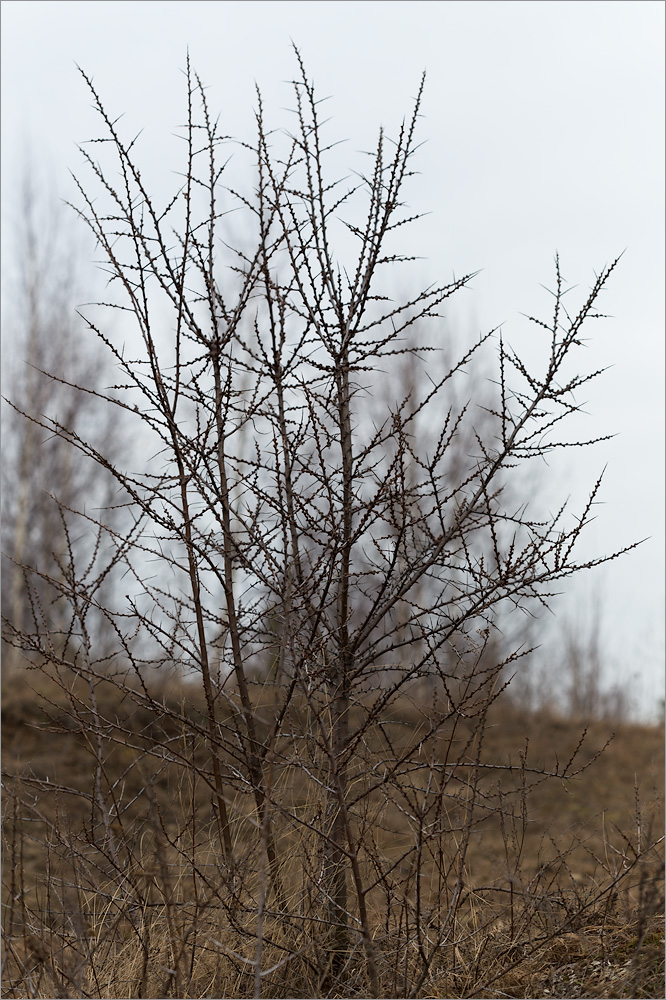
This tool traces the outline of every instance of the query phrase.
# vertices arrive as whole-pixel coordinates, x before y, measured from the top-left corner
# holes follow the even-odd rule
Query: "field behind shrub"
[[[314,894],[320,845],[307,835],[307,817],[322,807],[305,769],[274,766],[275,823],[283,901],[272,895],[256,844],[261,842],[248,796],[232,801],[232,830],[237,870],[230,874],[222,863],[210,788],[206,782],[206,746],[191,736],[205,708],[193,686],[174,684],[160,691],[166,714],[160,720],[107,685],[97,685],[99,715],[108,722],[101,774],[95,763],[100,746],[85,725],[84,692],[71,680],[72,701],[55,682],[34,671],[14,673],[3,682],[2,723],[4,803],[3,996],[175,997],[369,995],[361,945],[350,954],[343,973],[331,986],[321,966],[321,912]],[[451,842],[423,840],[432,850],[415,868],[413,842],[419,819],[416,806],[430,776],[447,767],[444,759],[413,775],[413,801],[376,795],[364,812],[358,833],[382,996],[464,997],[663,997],[663,833],[664,741],[662,728],[622,724],[611,741],[612,725],[521,712],[499,701],[488,716],[480,754],[469,754],[480,766],[478,819],[469,826],[454,821],[467,780],[463,774],[450,801]],[[404,699],[382,723],[395,752],[422,722],[423,710],[415,699]],[[358,780],[365,779],[368,767],[382,768],[385,748],[369,741]],[[462,722],[450,739],[457,744],[454,757],[464,763],[466,743],[476,737]],[[545,780],[569,761],[571,778]],[[177,725],[179,714],[189,720],[188,734]],[[182,765],[172,761],[181,741]],[[300,826],[279,818],[298,815]],[[134,734],[123,743],[114,733]],[[100,811],[100,796],[112,805]]]

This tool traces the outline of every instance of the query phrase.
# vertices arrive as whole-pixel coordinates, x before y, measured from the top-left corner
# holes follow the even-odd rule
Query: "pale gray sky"
[[[358,165],[357,150],[371,148],[380,122],[391,131],[411,108],[422,70],[427,71],[418,180],[411,187],[413,209],[431,212],[411,233],[412,248],[424,256],[421,275],[429,280],[481,269],[472,289],[449,314],[466,332],[503,324],[507,339],[519,340],[526,328],[521,312],[545,314],[551,306],[540,284],[551,284],[554,252],[558,249],[566,279],[587,289],[596,270],[627,249],[602,305],[613,318],[596,327],[588,356],[590,368],[614,366],[588,395],[586,436],[618,431],[616,440],[558,471],[558,487],[577,495],[608,462],[602,506],[589,540],[590,550],[607,551],[648,535],[651,541],[598,575],[605,599],[607,661],[617,677],[634,678],[644,708],[656,705],[664,684],[664,5],[661,1],[489,2],[214,2],[52,2],[5,0],[2,4],[2,166],[3,218],[8,221],[27,145],[61,197],[73,194],[67,170],[80,168],[75,144],[99,133],[76,62],[92,75],[112,114],[125,113],[128,131],[144,128],[139,154],[156,179],[172,185],[177,160],[173,134],[184,118],[186,46],[228,134],[252,137],[255,80],[263,91],[267,114],[276,125],[286,125],[294,63],[290,40],[298,45],[322,96],[332,95],[328,108],[350,166]],[[596,583],[590,578],[580,583],[577,599]]]

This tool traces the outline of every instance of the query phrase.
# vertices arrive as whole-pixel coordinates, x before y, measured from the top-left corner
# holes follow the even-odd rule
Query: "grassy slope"
[[[572,781],[540,784],[531,791],[526,826],[514,831],[489,823],[473,834],[467,878],[480,886],[513,864],[505,846],[523,837],[520,866],[513,869],[523,889],[557,849],[564,851],[575,841],[579,845],[567,857],[566,864],[573,883],[589,886],[604,871],[620,870],[626,845],[663,836],[664,739],[663,728],[623,725],[598,759]],[[606,907],[603,914],[591,907],[588,923],[555,938],[533,959],[506,963],[507,945],[498,941],[506,927],[493,927],[488,936],[488,955],[493,951],[492,935],[498,936],[497,951],[506,961],[502,979],[488,986],[485,996],[623,996],[628,988],[638,996],[663,996],[663,920],[653,899],[648,922],[639,912],[647,890],[638,877],[632,890]],[[35,777],[52,785],[89,790],[94,765],[81,734],[67,731],[62,695],[37,673],[15,675],[3,682],[2,717],[3,772],[23,775],[28,789]],[[557,761],[566,762],[580,743],[582,723],[545,715],[527,716],[509,708],[496,707],[485,738],[483,760],[489,765],[517,762],[525,752],[527,765],[553,768]],[[611,724],[591,723],[577,759],[580,765],[592,760],[613,733]],[[128,715],[136,732],[152,722],[110,692],[101,706],[104,713]],[[44,872],[44,854],[38,840],[27,838],[22,848],[26,877]],[[71,818],[84,819],[86,803],[68,794],[61,797]],[[109,775],[118,774],[126,762],[122,746],[115,748],[108,760]],[[162,802],[169,803],[177,790],[166,777],[154,787]],[[409,727],[415,723],[413,707],[405,706],[404,716],[395,725]],[[33,786],[46,813],[50,803],[41,786]],[[34,690],[46,696],[51,722],[45,722],[44,704]],[[196,697],[189,696],[193,714],[201,710]],[[64,731],[54,733],[58,720],[65,723]],[[464,976],[457,988],[464,990]]]

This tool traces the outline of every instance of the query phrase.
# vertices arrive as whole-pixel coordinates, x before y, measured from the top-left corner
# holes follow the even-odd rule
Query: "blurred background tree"
[[[44,178],[28,162],[16,200],[13,218],[7,220],[9,252],[3,255],[2,390],[3,451],[2,472],[2,608],[17,630],[31,632],[35,611],[47,624],[45,634],[65,637],[68,628],[63,591],[63,575],[67,561],[83,562],[91,558],[96,535],[80,518],[72,531],[75,510],[90,513],[113,502],[111,481],[52,429],[55,424],[91,438],[113,459],[119,446],[118,423],[112,426],[96,395],[108,382],[109,369],[95,337],[88,336],[77,312],[86,259],[69,210],[55,199]],[[13,666],[18,658],[3,642],[4,668]],[[89,275],[85,278],[90,293]]]

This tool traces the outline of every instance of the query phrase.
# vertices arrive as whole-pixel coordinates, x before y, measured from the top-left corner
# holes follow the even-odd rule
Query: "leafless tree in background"
[[[11,253],[7,254],[6,307],[3,322],[3,383],[11,404],[3,400],[2,524],[3,544],[2,604],[14,626],[23,631],[30,631],[37,605],[52,639],[65,634],[67,615],[62,595],[63,563],[75,555],[85,565],[92,551],[89,530],[70,535],[74,510],[92,510],[109,502],[110,483],[91,462],[78,461],[78,455],[57,433],[60,426],[86,433],[111,455],[116,447],[113,433],[89,393],[103,386],[104,358],[94,337],[83,343],[83,324],[74,312],[80,253],[65,205],[59,207],[37,193],[36,179],[29,167],[24,171]],[[10,648],[6,648],[5,670],[13,661]]]
[[[122,415],[146,459],[141,465],[111,455],[72,420],[43,415],[36,422],[111,479],[128,520],[122,530],[100,510],[84,512],[97,540],[93,560],[83,571],[70,549],[51,585],[69,610],[64,641],[57,644],[31,595],[30,622],[10,608],[4,636],[25,655],[41,657],[70,698],[70,724],[85,732],[96,764],[87,839],[68,842],[82,896],[94,898],[103,871],[109,927],[125,916],[146,957],[133,989],[148,989],[150,915],[141,829],[152,829],[160,860],[151,884],[160,885],[170,947],[162,990],[186,997],[198,943],[237,964],[239,994],[289,990],[285,971],[296,963],[323,994],[338,995],[350,978],[378,997],[404,966],[403,994],[417,996],[456,944],[456,923],[468,893],[465,864],[470,839],[482,825],[506,811],[510,792],[491,785],[482,756],[488,711],[527,649],[502,649],[497,637],[513,612],[545,607],[562,580],[620,554],[580,562],[575,551],[602,486],[598,478],[582,511],[544,514],[510,498],[512,476],[554,449],[569,447],[565,421],[578,411],[575,393],[599,372],[580,373],[580,337],[617,262],[600,270],[588,294],[567,309],[560,265],[556,263],[551,317],[531,320],[544,345],[541,364],[528,364],[493,330],[451,362],[452,345],[442,343],[441,306],[471,280],[469,275],[396,301],[391,296],[403,227],[413,221],[404,199],[413,168],[421,94],[392,141],[381,131],[367,170],[350,186],[326,172],[331,150],[314,90],[299,59],[293,135],[269,131],[258,96],[257,140],[243,149],[254,157],[254,190],[225,187],[228,140],[211,117],[204,88],[189,67],[185,179],[170,201],[159,205],[144,185],[134,141],[126,141],[86,76],[104,128],[103,144],[82,148],[90,180],[79,180],[77,211],[97,240],[109,278],[109,305],[124,312],[133,337],[122,347],[105,326],[104,311],[85,310],[89,327],[105,345],[119,375],[109,392],[82,381],[81,388]],[[199,681],[206,709],[199,716],[153,692],[150,678],[174,670]],[[192,807],[172,826],[152,787],[169,766],[188,776]],[[494,385],[482,407],[465,397],[465,373],[492,344],[496,350]],[[129,716],[102,710],[96,693],[110,684],[148,722],[137,730]],[[547,773],[523,764],[505,768],[518,799]],[[229,249],[224,216],[233,208],[246,212],[246,245]],[[117,745],[136,754],[120,781],[109,776],[107,757]],[[195,790],[207,788],[214,825],[206,856],[201,845],[205,822]],[[574,756],[552,775],[561,780],[580,767]],[[82,503],[68,492],[59,509],[82,512]],[[129,792],[130,768],[141,770],[141,791]],[[173,874],[188,865],[192,896]],[[137,801],[146,808],[143,827],[134,819]],[[103,631],[89,629],[90,615],[105,623]],[[27,547],[15,559],[31,565]],[[397,721],[408,706],[412,724]]]

